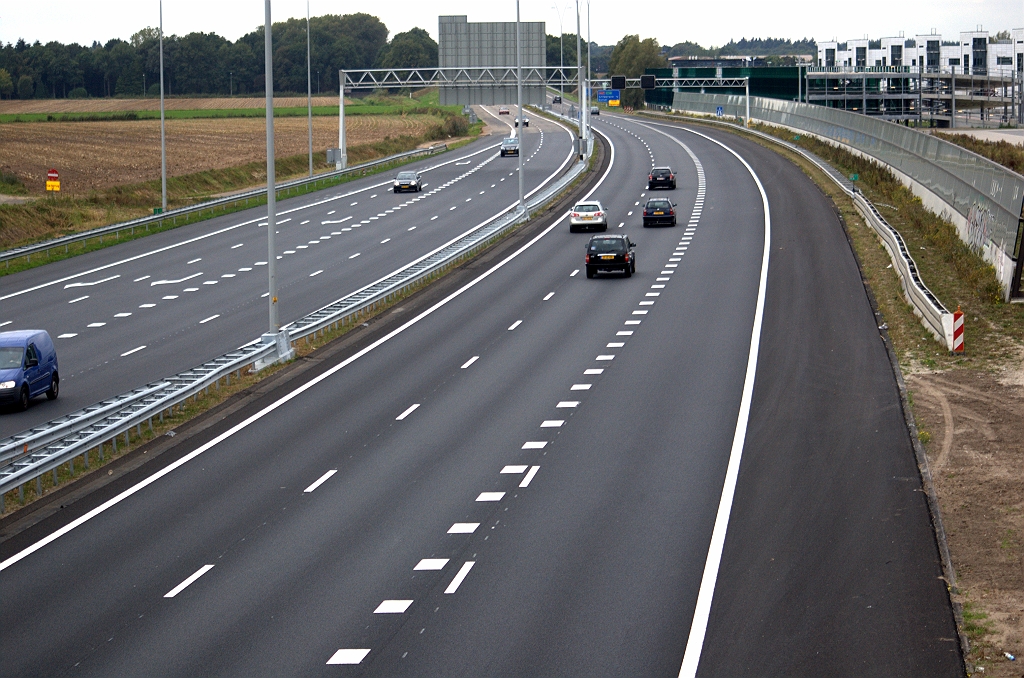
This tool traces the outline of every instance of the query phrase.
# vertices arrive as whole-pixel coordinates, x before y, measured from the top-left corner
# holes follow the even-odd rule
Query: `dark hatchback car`
[[[404,171],[399,173],[393,183],[393,189],[395,193],[409,191],[418,192],[422,190],[422,181],[420,175],[414,171]]]
[[[587,244],[585,261],[587,278],[593,278],[599,272],[623,272],[625,277],[630,277],[635,271],[636,258],[633,249],[636,245],[625,235],[616,234],[593,236]]]
[[[643,214],[643,227],[663,225],[672,226],[676,226],[676,216],[673,203],[669,200],[665,199],[649,199],[644,207]]]
[[[663,187],[671,189],[676,189],[676,178],[670,167],[655,167],[650,171],[648,182],[648,189],[650,190],[659,187]]]

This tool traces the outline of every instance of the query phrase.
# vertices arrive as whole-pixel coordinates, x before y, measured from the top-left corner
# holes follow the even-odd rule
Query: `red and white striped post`
[[[964,315],[959,306],[953,314],[953,337],[952,352],[955,354],[964,354],[964,339],[963,335],[964,329]]]

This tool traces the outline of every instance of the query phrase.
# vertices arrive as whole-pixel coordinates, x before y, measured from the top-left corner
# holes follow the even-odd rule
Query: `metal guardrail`
[[[818,167],[850,197],[865,220],[881,238],[895,267],[908,302],[913,306],[923,325],[948,349],[952,349],[952,315],[926,285],[921,277],[916,263],[899,231],[888,223],[871,202],[855,187],[853,183],[825,161],[813,153],[796,145],[760,131],[744,128],[745,132],[782,146],[801,155]],[[706,120],[711,123],[736,129],[736,125],[715,120]],[[658,114],[646,113],[650,115],[664,116]]]
[[[161,214],[149,216],[96,228],[91,230],[13,249],[0,253],[0,262],[26,257],[62,246],[66,248],[70,244],[127,230],[144,227],[170,219],[174,221],[178,218],[194,213],[223,207],[244,200],[258,199],[267,193],[266,188],[260,188],[172,210]],[[447,144],[440,144],[424,149],[416,149],[342,169],[277,184],[276,191],[280,192],[330,179],[407,158],[423,155],[430,155],[447,150]]]
[[[34,479],[39,483],[41,476],[93,449],[112,441],[116,451],[117,439],[134,428],[141,434],[143,423],[152,428],[152,420],[205,390],[245,368],[260,361],[271,362],[277,355],[276,345],[257,339],[233,351],[194,368],[0,441],[0,495],[20,487]],[[355,321],[358,315],[408,291],[437,273],[476,253],[543,208],[586,170],[587,161],[576,163],[559,179],[528,201],[521,212],[512,206],[466,233],[392,273],[284,327],[291,342]]]

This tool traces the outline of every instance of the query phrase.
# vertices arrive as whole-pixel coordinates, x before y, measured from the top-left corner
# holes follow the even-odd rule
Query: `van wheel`
[[[30,397],[29,396],[29,390],[27,385],[23,385],[20,395],[18,403],[18,408],[20,411],[24,411],[28,409]]]
[[[52,376],[50,389],[46,393],[47,398],[50,400],[56,400],[59,395],[59,377],[58,373],[54,372]]]

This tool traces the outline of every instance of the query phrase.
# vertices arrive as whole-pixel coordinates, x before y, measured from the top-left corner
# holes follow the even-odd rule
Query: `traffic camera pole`
[[[523,155],[525,150],[522,137],[526,122],[523,110],[522,82],[521,73],[521,50],[520,27],[520,15],[519,0],[516,0],[516,31],[517,77],[518,121],[516,125],[518,131],[516,135],[519,139],[518,166],[518,211],[525,211],[524,198]]]

